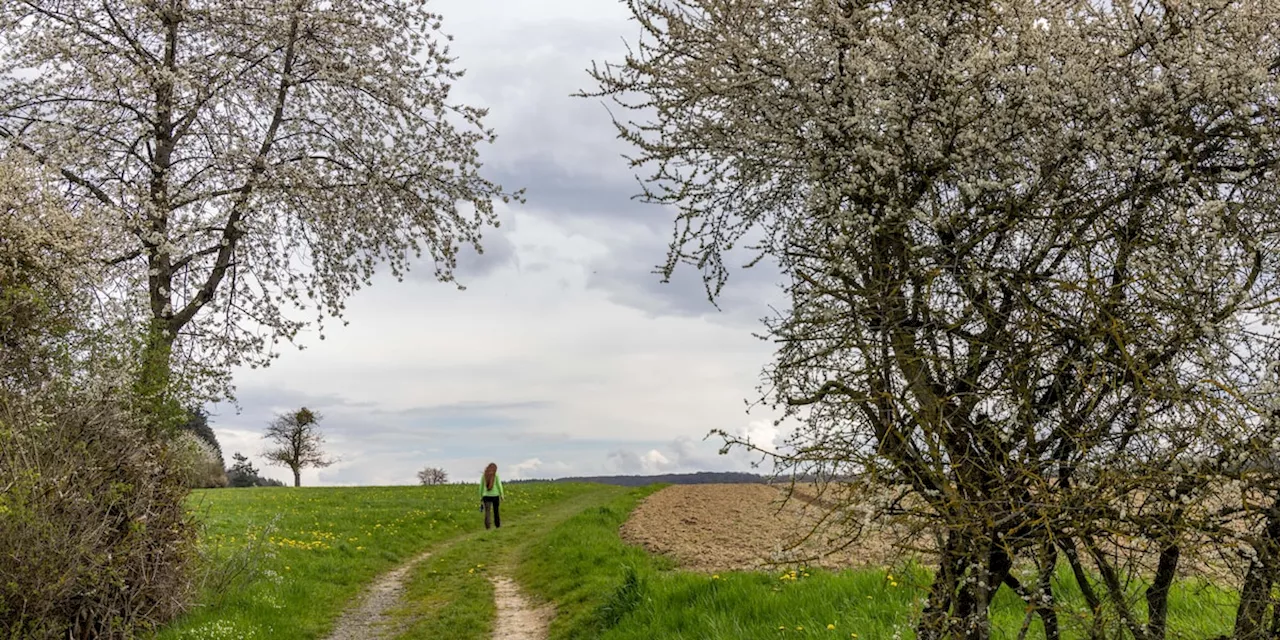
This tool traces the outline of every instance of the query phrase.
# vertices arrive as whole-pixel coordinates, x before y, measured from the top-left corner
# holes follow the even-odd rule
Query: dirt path
[[[458,546],[477,541],[483,542],[484,559],[493,573],[490,578],[494,591],[496,614],[493,638],[497,640],[545,640],[555,611],[551,603],[534,606],[509,575],[513,569],[516,551],[559,523],[585,509],[602,504],[612,493],[592,492],[576,496],[520,519],[497,531],[481,530],[459,535],[436,544],[429,553],[423,553],[379,577],[338,620],[334,631],[325,640],[385,640],[396,637],[413,638],[444,638],[439,628],[432,628],[440,610],[449,606],[451,601],[425,599],[418,603],[405,594],[407,585],[417,585],[418,573],[426,569],[422,564],[431,557],[442,562],[449,561]],[[457,593],[451,593],[446,597],[458,597]]]
[[[425,552],[404,563],[380,577],[365,591],[357,605],[345,611],[338,621],[334,632],[328,636],[326,640],[370,640],[391,637],[396,630],[389,627],[385,614],[392,607],[399,603],[404,587],[404,580],[411,570],[431,556],[431,552]]]
[[[549,606],[534,608],[520,591],[518,586],[510,577],[496,576],[491,578],[494,588],[495,603],[497,610],[497,616],[493,640],[543,640],[547,638],[548,626],[554,614]]]

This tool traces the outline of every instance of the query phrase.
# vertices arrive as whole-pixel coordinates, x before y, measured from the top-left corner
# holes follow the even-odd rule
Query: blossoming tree
[[[497,224],[493,203],[513,196],[480,175],[477,146],[495,136],[480,123],[485,110],[449,101],[450,85],[460,77],[435,14],[420,0],[283,1],[203,0],[80,1],[20,0],[0,5],[0,145],[28,153],[61,176],[73,201],[107,210],[114,218],[111,298],[130,307],[146,333],[141,381],[147,393],[158,394],[168,386],[173,364],[185,364],[195,381],[220,377],[234,364],[268,362],[275,342],[292,339],[307,323],[296,311],[341,316],[345,297],[368,281],[382,262],[399,277],[425,252],[440,280],[451,281],[459,247],[479,244],[484,226]]]
[[[623,60],[593,68],[598,90],[631,113],[616,120],[620,136],[639,149],[632,162],[645,172],[646,198],[679,210],[668,272],[684,261],[702,269],[712,295],[730,274],[721,259],[733,247],[749,240],[780,265],[790,284],[790,307],[767,325],[779,351],[767,373],[766,398],[803,423],[777,459],[782,468],[846,480],[827,487],[838,507],[831,516],[851,536],[869,519],[901,517],[935,538],[936,571],[916,627],[919,638],[989,638],[988,608],[997,589],[1008,587],[1027,602],[1022,638],[1038,616],[1049,639],[1061,636],[1052,578],[1060,562],[1070,568],[1087,603],[1092,637],[1166,638],[1168,596],[1181,562],[1198,550],[1245,549],[1228,563],[1258,580],[1238,612],[1237,637],[1261,637],[1280,547],[1265,525],[1275,504],[1273,450],[1277,340],[1272,331],[1280,276],[1280,64],[1280,14],[1266,1],[1138,2],[999,0],[948,3],[781,0],[628,0],[643,36]],[[1012,570],[1018,562],[1038,569],[1026,584]]]

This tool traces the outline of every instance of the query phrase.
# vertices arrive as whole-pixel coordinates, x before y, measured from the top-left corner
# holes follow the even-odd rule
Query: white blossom
[[[215,372],[245,360],[264,364],[271,359],[265,336],[292,339],[307,322],[294,316],[302,291],[325,313],[340,316],[342,302],[383,263],[402,274],[416,255],[428,255],[440,280],[451,281],[460,245],[478,245],[483,227],[496,223],[494,200],[520,198],[480,176],[478,146],[495,138],[481,121],[485,110],[452,101],[449,87],[460,78],[437,15],[420,0],[281,1],[33,0],[0,5],[0,147],[25,150],[65,178],[73,201],[103,207],[113,216],[112,252],[100,257],[114,266],[115,290],[127,293],[137,326],[156,320],[183,339],[176,356]]]

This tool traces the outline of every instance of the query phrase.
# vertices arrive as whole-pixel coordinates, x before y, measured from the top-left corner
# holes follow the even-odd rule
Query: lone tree
[[[279,446],[263,454],[269,463],[289,467],[294,475],[294,487],[300,486],[300,473],[303,468],[310,467],[323,468],[331,465],[335,461],[325,456],[322,447],[324,440],[322,434],[315,428],[322,416],[304,407],[297,411],[279,415],[271,422],[264,437]]]
[[[442,469],[434,467],[426,467],[418,472],[417,475],[421,485],[427,486],[434,485],[438,485],[447,483],[447,473]]]
[[[990,637],[989,604],[1005,586],[1027,602],[1020,638],[1038,615],[1048,638],[1060,637],[1052,576],[1063,557],[1087,603],[1091,637],[1166,638],[1169,588],[1182,560],[1203,545],[1245,551],[1248,585],[1238,616],[1238,638],[1262,637],[1280,554],[1274,472],[1246,474],[1244,461],[1273,460],[1278,342],[1273,326],[1280,292],[1280,40],[1280,16],[1266,0],[1209,3],[992,0],[959,3],[768,0],[628,0],[643,35],[623,61],[593,68],[599,91],[634,113],[616,122],[621,136],[639,149],[631,162],[646,171],[645,198],[679,210],[666,275],[684,261],[702,269],[712,298],[728,276],[726,252],[749,241],[779,264],[790,285],[790,308],[767,325],[779,348],[764,389],[765,399],[802,423],[778,461],[783,471],[856,479],[859,492],[828,485],[847,535],[857,533],[859,501],[874,497],[873,521],[897,514],[937,537],[937,566],[916,633],[921,639]],[[1117,565],[1118,547],[1151,561]],[[1015,562],[1037,569],[1027,584],[1013,574]],[[1147,582],[1138,607],[1129,579]]]
[[[341,317],[347,295],[370,282],[376,266],[385,261],[398,278],[426,252],[439,280],[451,282],[460,246],[479,246],[483,226],[497,224],[493,202],[514,196],[479,175],[478,145],[495,137],[481,122],[485,110],[450,101],[450,87],[459,77],[438,17],[419,0],[291,0],[276,2],[177,0],[106,1],[21,0],[0,3],[0,149],[22,149],[61,177],[73,208],[96,207],[114,219],[108,252],[100,257],[110,268],[112,300],[126,303],[125,316],[143,331],[138,388],[148,397],[165,397],[176,364],[190,383],[225,382],[231,365],[269,363],[279,340],[292,340],[308,323],[293,311]]]

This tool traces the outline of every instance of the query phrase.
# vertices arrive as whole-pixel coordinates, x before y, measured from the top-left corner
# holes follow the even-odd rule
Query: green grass
[[[910,622],[919,611],[931,576],[921,568],[832,572],[799,568],[771,573],[733,572],[709,575],[673,570],[671,562],[622,543],[616,531],[638,500],[654,488],[628,493],[599,508],[587,510],[564,522],[522,553],[518,578],[537,595],[555,601],[560,614],[552,625],[551,640],[683,640],[735,640],[759,638],[914,638]],[[1229,592],[1202,583],[1187,581],[1176,584],[1170,598],[1170,638],[1206,638],[1229,632],[1234,600]],[[993,639],[1014,639],[1026,614],[1022,601],[1007,589],[1001,589],[992,610]],[[1084,638],[1082,597],[1069,583],[1069,572],[1062,572],[1056,589],[1062,605],[1061,620],[1065,638]],[[1028,638],[1045,637],[1036,621]]]
[[[454,640],[486,640],[492,636],[495,615],[494,596],[490,578],[494,574],[511,575],[516,556],[543,545],[548,532],[567,519],[582,511],[597,508],[624,493],[625,489],[600,485],[553,485],[561,488],[537,503],[509,508],[505,501],[502,508],[504,524],[501,529],[481,530],[452,541],[411,573],[406,585],[405,605],[392,612],[400,631],[396,640],[421,640],[443,638]]]
[[[157,635],[157,640],[196,639],[206,640],[243,639],[301,640],[324,637],[342,611],[369,581],[422,551],[467,532],[482,529],[476,485],[434,487],[286,488],[225,489],[194,492],[190,505],[206,526],[201,541],[216,570],[224,570],[247,558],[254,574],[249,580],[220,594],[210,589],[200,595],[200,606]],[[503,509],[514,518],[530,509],[586,489],[557,485],[511,485]]]
[[[673,568],[673,564],[664,559],[651,556],[639,548],[624,544],[619,538],[618,529],[641,499],[662,487],[653,486],[628,491],[605,504],[581,512],[554,528],[535,544],[520,550],[516,577],[536,595],[556,603],[557,615],[551,626],[551,638],[593,638],[617,619],[611,612],[619,612],[617,599],[629,573],[640,573],[647,577],[660,570]]]
[[[728,572],[710,575],[679,571],[672,561],[621,542],[617,531],[639,500],[661,487],[630,489],[598,485],[510,484],[503,504],[504,528],[484,531],[475,486],[336,488],[262,488],[195,492],[191,505],[206,524],[202,542],[217,573],[230,574],[248,558],[249,579],[224,590],[207,589],[198,608],[159,634],[157,640],[308,639],[324,637],[343,610],[374,578],[427,549],[434,554],[408,576],[405,604],[392,612],[398,640],[437,638],[480,640],[490,638],[495,614],[490,575],[512,575],[534,598],[554,602],[558,614],[551,627],[551,640],[735,640],[759,638],[914,638],[909,622],[918,612],[931,576],[927,570],[908,566],[892,570],[832,572],[799,568],[771,572]],[[1170,598],[1170,639],[1202,639],[1229,633],[1235,595],[1206,583],[1177,582]],[[1068,572],[1062,571],[1055,586],[1065,638],[1084,638],[1084,603]],[[1013,639],[1026,614],[1021,600],[1002,588],[993,608],[994,639]],[[1037,620],[1028,638],[1043,638]],[[1139,596],[1144,585],[1134,584],[1133,595]]]

